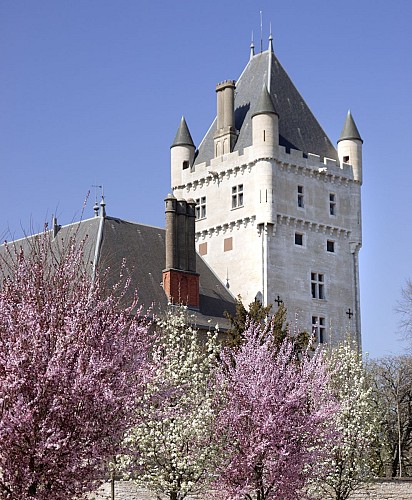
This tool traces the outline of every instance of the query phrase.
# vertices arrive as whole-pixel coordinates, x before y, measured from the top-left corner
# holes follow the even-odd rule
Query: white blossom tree
[[[346,500],[352,492],[359,488],[364,482],[373,476],[376,466],[373,457],[373,448],[379,432],[378,421],[375,411],[371,388],[366,375],[361,356],[355,343],[347,338],[337,347],[329,350],[329,365],[331,373],[331,387],[340,405],[339,411],[335,414],[334,421],[338,437],[323,465],[327,472],[321,480],[312,484],[312,491],[322,498],[331,498],[337,500]]]
[[[197,329],[190,325],[188,316],[184,308],[171,306],[164,318],[157,322],[159,335],[153,355],[153,378],[147,386],[145,393],[138,402],[137,424],[126,438],[126,445],[130,450],[129,456],[123,457],[123,467],[138,483],[154,492],[168,495],[171,500],[182,500],[188,495],[201,491],[207,481],[209,471],[213,470],[218,448],[213,439],[215,415],[214,402],[214,378],[213,373],[216,363],[219,346],[216,339],[218,332],[210,333],[202,339]]]

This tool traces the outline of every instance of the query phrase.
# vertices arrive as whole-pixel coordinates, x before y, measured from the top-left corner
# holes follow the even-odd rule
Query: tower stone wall
[[[221,127],[212,132],[214,151],[203,161],[195,160],[192,169],[181,169],[179,181],[172,185],[175,197],[193,198],[197,202],[196,223],[196,249],[235,296],[240,295],[246,306],[257,297],[265,304],[273,303],[275,310],[281,300],[287,307],[289,324],[301,330],[313,331],[321,342],[336,341],[349,332],[360,340],[360,300],[358,255],[362,242],[361,212],[362,140],[349,113],[337,150],[327,146],[335,158],[330,158],[318,151],[303,151],[293,147],[282,135],[282,120],[290,119],[291,126],[297,127],[297,136],[308,142],[312,131],[303,127],[306,123],[294,123],[296,115],[285,116],[275,110],[282,102],[278,93],[268,93],[266,87],[251,84],[251,75],[245,85],[240,79],[239,90],[249,102],[249,112],[240,124],[238,140],[243,147],[237,145],[229,151],[216,150],[216,138],[220,137]],[[318,127],[314,132],[313,144],[323,144],[318,139],[323,132],[317,123],[312,121]],[[225,123],[220,113],[223,104],[218,102],[218,124]],[[262,55],[252,57],[248,67],[253,68],[254,60]],[[272,57],[267,57],[271,72]],[[208,156],[201,150],[201,158]],[[272,76],[272,86],[276,83]]]

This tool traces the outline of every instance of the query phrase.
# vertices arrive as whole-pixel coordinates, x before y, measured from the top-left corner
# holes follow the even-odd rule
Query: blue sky
[[[398,318],[394,309],[407,278],[412,276],[411,254],[412,140],[412,29],[412,2],[408,0],[347,0],[343,3],[332,0],[246,1],[210,0],[206,2],[185,1],[107,0],[1,0],[0,5],[0,97],[0,237],[9,239],[37,229],[55,213],[63,224],[78,218],[87,192],[93,190],[84,217],[92,216],[95,184],[104,184],[108,215],[163,227],[163,197],[170,191],[169,150],[181,116],[185,115],[195,143],[199,144],[215,115],[215,84],[226,79],[237,79],[247,62],[252,29],[257,48],[260,44],[260,10],[263,14],[263,45],[266,50],[271,21],[276,55],[334,144],[338,138],[350,107],[364,142],[363,229],[364,241],[360,259],[363,344],[372,357],[403,352],[403,344],[398,341]]]

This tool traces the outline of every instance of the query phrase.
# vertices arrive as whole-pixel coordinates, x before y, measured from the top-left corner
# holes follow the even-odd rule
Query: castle
[[[51,237],[58,243],[74,231],[78,238],[87,240],[86,255],[92,264],[91,271],[109,269],[108,285],[117,281],[124,259],[131,282],[131,291],[138,289],[141,302],[146,308],[155,303],[155,312],[164,310],[168,303],[184,303],[192,310],[195,323],[202,330],[218,327],[223,332],[230,326],[224,312],[235,313],[235,296],[240,295],[245,306],[257,299],[276,308],[282,303],[287,307],[289,325],[314,333],[319,343],[334,342],[348,332],[360,343],[361,335],[358,255],[362,242],[361,219],[362,140],[352,116],[348,113],[336,150],[275,56],[270,36],[268,50],[255,55],[252,43],[249,62],[237,82],[228,80],[216,85],[217,116],[196,150],[186,122],[182,119],[171,148],[171,178],[173,194],[166,197],[166,230],[107,216],[104,199],[94,207],[95,217],[61,228],[54,219]],[[0,259],[8,253],[3,244],[0,248]]]
[[[361,335],[358,255],[362,242],[361,206],[362,164],[362,140],[351,113],[347,115],[336,149],[323,130],[275,56],[270,35],[268,51],[255,54],[252,42],[249,62],[237,82],[229,80],[216,85],[217,115],[197,149],[183,117],[171,148],[171,182],[175,199],[194,199],[196,203],[195,239],[198,252],[226,286],[247,305],[257,297],[264,305],[283,303],[287,308],[289,322],[303,330],[314,332],[319,343],[335,340],[349,331],[360,343]]]

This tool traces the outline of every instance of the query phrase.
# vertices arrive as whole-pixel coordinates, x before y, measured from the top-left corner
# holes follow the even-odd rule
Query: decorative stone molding
[[[221,233],[225,234],[229,232],[250,226],[255,226],[256,217],[254,214],[253,216],[237,219],[224,224],[211,227],[195,233],[195,238],[197,243],[200,240],[204,240],[213,236],[217,236]]]
[[[286,215],[282,214],[277,214],[277,223],[297,228],[311,231],[338,237],[349,238],[351,231],[339,227],[315,222],[304,219]]]
[[[250,173],[253,167],[258,163],[262,161],[273,161],[278,165],[279,169],[299,175],[304,175],[333,184],[347,185],[351,182],[358,184],[352,177],[351,165],[343,164],[343,168],[339,167],[335,160],[325,158],[323,163],[318,155],[308,154],[308,158],[302,158],[302,160],[310,164],[305,165],[294,163],[292,159],[301,159],[292,154],[290,162],[283,159],[271,157],[259,157],[237,165],[224,169],[220,169],[220,165],[208,165],[218,169],[212,173],[206,169],[203,176],[178,186],[173,186],[172,190],[185,190],[189,192],[198,188],[202,188],[204,184],[208,185],[212,182],[219,182],[225,178],[229,180],[233,174],[233,176],[243,175],[246,171]],[[239,160],[246,159],[238,155]],[[196,176],[196,170],[190,173]]]

